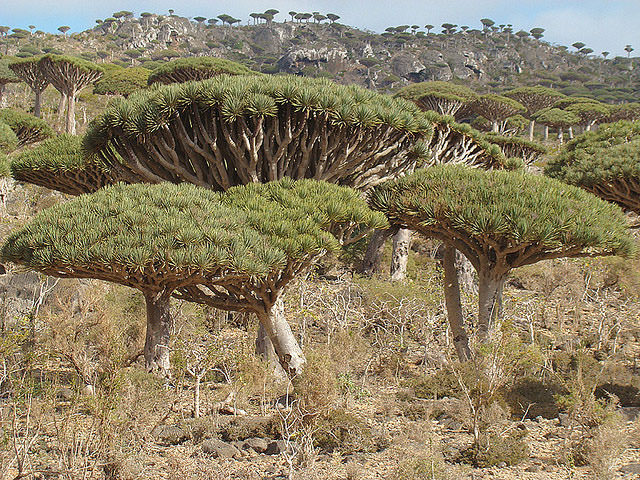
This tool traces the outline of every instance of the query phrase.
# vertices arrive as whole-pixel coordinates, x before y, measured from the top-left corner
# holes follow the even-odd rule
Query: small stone
[[[635,464],[630,464],[622,466],[619,470],[621,473],[626,474],[636,474],[634,475],[640,474],[640,463],[633,463]]]
[[[186,441],[189,437],[188,433],[185,430],[178,426],[164,425],[160,425],[154,430],[153,434],[156,439],[157,443],[164,446],[177,445],[182,443]]]
[[[273,441],[269,443],[264,453],[267,455],[278,455],[285,452],[287,449],[287,443],[283,440],[276,440],[278,441]]]
[[[507,463],[503,461],[502,461],[497,464],[498,469],[499,468],[505,468],[507,467]]]
[[[67,402],[68,402],[72,401],[74,397],[74,393],[72,389],[67,387],[61,387],[56,393],[56,397],[58,401]]]
[[[540,466],[534,464],[529,466],[524,470],[527,472],[539,472],[540,470]]]
[[[221,440],[217,439],[208,439],[203,442],[201,446],[204,454],[210,455],[215,458],[219,457],[222,458],[236,458],[241,456],[240,451],[236,447]]]
[[[250,449],[258,453],[264,453],[267,449],[269,445],[269,441],[263,438],[254,437],[248,439],[244,442],[243,449]]]

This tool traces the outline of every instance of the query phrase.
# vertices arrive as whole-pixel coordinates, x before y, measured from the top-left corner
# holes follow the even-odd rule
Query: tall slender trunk
[[[61,96],[59,102],[57,114],[58,114],[58,120],[61,121],[64,117],[64,113],[66,108],[67,102],[67,95],[61,92]]]
[[[574,138],[574,134],[573,127],[569,127],[568,131],[569,135],[569,138],[572,139]]]
[[[465,361],[471,358],[471,352],[469,346],[468,336],[464,327],[464,323],[460,293],[460,286],[458,280],[458,273],[456,267],[456,250],[453,246],[444,245],[443,259],[445,304],[446,304],[448,318],[455,348],[460,361]]]
[[[390,270],[391,281],[400,281],[406,279],[407,266],[412,233],[412,231],[408,229],[399,229],[393,237],[393,245],[392,258]]]
[[[564,137],[563,133],[563,128],[559,128],[558,131],[558,139],[560,144],[563,144],[563,137]]]
[[[492,121],[492,132],[498,133],[499,131],[499,126],[498,121]]]
[[[287,321],[284,315],[284,306],[282,300],[278,299],[268,310],[256,313],[260,322],[264,328],[273,346],[275,352],[284,371],[291,377],[293,377],[301,373],[304,364],[306,360],[300,347],[297,342]]]
[[[502,290],[504,283],[504,277],[496,274],[490,271],[478,271],[479,281],[478,306],[478,337],[480,341],[485,342],[488,340],[490,332],[499,316],[501,310],[502,294]]]
[[[528,134],[530,142],[531,141],[533,141],[534,137],[535,126],[535,122],[534,120],[530,120],[529,125],[529,129]]]
[[[169,343],[171,332],[173,325],[173,320],[170,314],[170,296],[164,292],[160,293],[144,292],[147,312],[147,323],[146,340],[144,350],[145,363],[147,371],[157,373],[169,378],[171,377]]]
[[[369,276],[382,271],[382,257],[386,240],[394,233],[393,229],[377,229],[372,233],[359,273]]]
[[[3,102],[3,96],[5,91],[6,85],[2,83],[0,83],[0,108],[2,108],[4,107]]]
[[[544,140],[546,143],[549,139],[549,128],[546,124],[544,127]]]
[[[41,102],[42,90],[36,90],[35,93],[34,111],[34,115],[38,118],[42,117],[41,116]]]
[[[75,110],[75,95],[70,95],[68,98],[67,112],[66,123],[66,132],[75,135],[76,133]]]

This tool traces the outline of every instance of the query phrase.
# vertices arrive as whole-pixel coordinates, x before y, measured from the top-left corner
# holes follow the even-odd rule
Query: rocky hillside
[[[570,53],[567,47],[549,45],[546,41],[513,34],[510,28],[442,34],[394,30],[380,34],[356,29],[337,23],[278,22],[272,21],[246,26],[224,26],[194,21],[174,15],[167,16],[145,13],[139,18],[129,15],[101,20],[94,28],[68,36],[47,34],[42,32],[8,40],[8,53],[24,56],[51,51],[74,53],[90,60],[139,65],[152,68],[160,62],[174,57],[203,55],[229,58],[266,73],[286,72],[309,76],[330,77],[341,83],[354,83],[385,91],[391,90],[411,82],[434,80],[453,80],[468,84],[479,90],[499,91],[518,85],[540,84],[557,88],[565,94],[591,96],[610,103],[632,101],[640,89],[639,60],[620,57],[606,60],[588,54],[589,48],[577,53]]]

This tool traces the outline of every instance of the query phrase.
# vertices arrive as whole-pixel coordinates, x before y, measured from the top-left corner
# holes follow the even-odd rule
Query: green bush
[[[316,432],[314,436],[314,446],[325,452],[338,452],[344,455],[348,455],[358,452],[372,452],[376,450],[376,445],[370,429],[364,421],[358,417],[349,413],[342,409],[335,409],[320,417],[315,420]]]
[[[22,146],[40,141],[52,137],[54,133],[53,129],[43,120],[32,115],[17,110],[9,109],[2,109],[0,112],[0,122],[8,125],[15,134],[18,140],[18,146]]]
[[[505,437],[494,434],[485,435],[481,440],[462,452],[459,460],[464,463],[467,463],[480,468],[486,468],[498,465],[503,462],[510,466],[518,464],[525,460],[529,457],[529,448],[527,444],[524,440],[526,432],[522,430],[517,431]]]

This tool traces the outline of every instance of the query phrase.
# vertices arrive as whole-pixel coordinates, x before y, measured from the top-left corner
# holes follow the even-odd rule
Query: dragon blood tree
[[[8,62],[4,59],[0,59],[0,104],[2,101],[3,95],[7,84],[14,83],[19,83],[21,80],[13,71],[9,69]]]
[[[556,157],[549,161],[544,174],[570,184],[579,186],[603,199],[617,204],[626,210],[640,215],[640,122],[620,121],[615,123],[602,125],[596,131],[588,132],[575,138],[564,146]]]
[[[577,115],[568,111],[554,107],[549,107],[539,111],[533,116],[537,122],[549,127],[557,129],[559,142],[562,144],[564,140],[564,130],[580,123],[580,117]],[[545,141],[548,140],[548,131],[545,129]]]
[[[67,102],[65,129],[66,133],[76,134],[75,115],[75,103],[77,95],[82,89],[95,82],[101,78],[104,72],[103,68],[91,62],[74,57],[65,56],[59,55],[47,54],[38,61],[38,65],[46,78],[62,96]]]
[[[633,241],[628,232],[624,215],[620,209],[582,190],[545,177],[516,172],[475,169],[452,164],[427,168],[377,187],[370,196],[370,206],[386,214],[390,223],[414,230],[426,236],[439,239],[463,253],[476,269],[479,279],[478,312],[478,338],[485,342],[501,310],[501,299],[504,282],[511,269],[553,258],[607,255],[628,255],[633,249]],[[451,325],[456,349],[462,359],[470,354],[463,325]]]
[[[87,157],[82,150],[82,137],[67,134],[63,134],[49,139],[32,149],[23,151],[11,161],[10,167],[12,175],[16,180],[41,186],[73,195],[77,195],[94,192],[104,186],[116,183],[120,180],[112,170],[107,167],[98,159],[94,157]]]
[[[536,112],[544,108],[551,107],[559,100],[565,96],[561,93],[552,89],[540,86],[532,87],[520,87],[506,92],[503,96],[514,99],[526,108],[526,114],[529,121],[529,141],[533,141],[534,137],[535,121],[532,117]]]
[[[216,190],[225,190],[233,186],[256,182],[263,183],[289,177],[294,179],[309,178],[364,189],[412,169],[427,153],[424,143],[431,137],[432,125],[413,104],[352,86],[341,86],[329,81],[287,76],[232,76],[224,75],[209,80],[164,86],[148,92],[137,93],[124,100],[117,99],[89,128],[85,140],[86,151],[97,156],[129,182],[186,182]]]
[[[526,108],[519,102],[511,98],[494,94],[487,94],[479,97],[469,106],[474,112],[491,122],[493,132],[500,132],[500,123],[505,121],[510,117],[525,112]]]
[[[23,81],[31,88],[35,96],[34,107],[33,112],[35,116],[39,118],[41,114],[42,93],[50,83],[40,66],[39,62],[42,58],[40,55],[23,59],[16,59],[9,63],[9,68]]]
[[[342,243],[362,237],[368,229],[386,223],[383,216],[370,210],[356,191],[322,182],[304,181],[297,183],[286,179],[272,184],[244,186],[222,194],[188,184],[129,185],[117,184],[44,210],[24,227],[11,234],[1,250],[2,258],[56,277],[93,278],[137,288],[144,294],[147,308],[147,328],[144,355],[148,370],[170,375],[169,349],[172,321],[169,307],[171,295],[232,311],[254,312],[270,337],[283,369],[290,375],[299,374],[305,359],[297,343],[288,344],[283,341],[294,338],[282,311],[280,296],[287,284],[326,252],[338,249]]]
[[[524,165],[530,165],[534,163],[547,153],[548,149],[544,146],[535,142],[519,137],[508,137],[500,135],[488,134],[484,136],[486,141],[499,147],[505,157],[522,159]]]
[[[208,79],[223,74],[233,75],[258,74],[241,64],[225,59],[213,57],[189,57],[173,60],[165,63],[153,70],[148,78],[148,84],[159,83],[163,84],[182,83],[189,81],[196,81]]]
[[[403,98],[411,101],[417,104],[422,110],[429,111],[434,111],[442,115],[452,116],[457,120],[461,120],[468,117],[471,112],[469,105],[479,97],[474,91],[466,87],[448,82],[438,81],[417,83],[401,88],[396,94],[397,97]]]
[[[19,141],[19,146],[22,146],[40,141],[53,136],[54,133],[51,127],[44,120],[18,110],[10,109],[0,109],[0,121],[9,125],[16,135]]]

